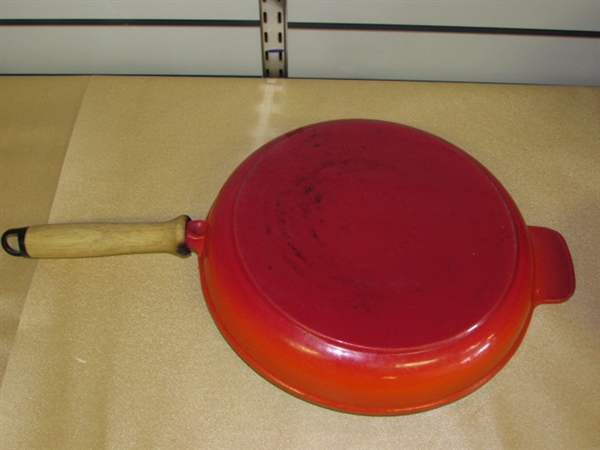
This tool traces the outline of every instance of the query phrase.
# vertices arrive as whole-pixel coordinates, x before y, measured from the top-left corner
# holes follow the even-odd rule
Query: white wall
[[[600,31],[600,1],[572,0],[563,1],[545,0],[460,0],[364,0],[360,1],[328,0],[293,0],[288,3],[289,21],[308,22],[372,23],[394,23],[403,24],[525,28],[581,30]]]
[[[260,33],[258,27],[191,27],[169,26],[5,26],[0,28],[0,69],[1,73],[100,74],[206,75],[261,76],[261,66]],[[45,0],[29,1],[25,0],[11,1],[1,0],[0,5],[1,19],[200,19],[257,20],[258,14],[257,0],[230,0],[208,1],[194,0],[172,1],[132,0],[106,1],[87,0],[67,1]]]
[[[43,19],[50,18],[78,19],[82,18],[95,19],[101,18],[108,19],[120,18],[159,19],[258,19],[258,7],[257,0],[122,0],[74,0],[70,1],[60,0],[1,0],[0,5],[0,15],[2,19],[33,18]]]
[[[297,28],[294,23],[317,23],[326,28],[332,23],[514,28],[600,32],[600,1],[504,0],[456,1],[352,0],[288,0],[288,76],[295,77],[390,79],[592,85],[600,85],[600,37],[531,36],[527,35],[398,31],[365,31]],[[0,27],[0,73],[77,73],[262,76],[258,0],[172,0],[66,1],[44,0],[1,0],[0,18],[6,21],[12,19],[178,19],[255,21],[255,26],[179,26],[90,26],[83,22],[76,26],[37,25],[23,26],[7,25]]]

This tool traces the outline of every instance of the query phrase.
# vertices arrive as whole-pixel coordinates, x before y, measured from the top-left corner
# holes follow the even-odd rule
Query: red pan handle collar
[[[204,248],[205,236],[207,228],[207,221],[203,220],[192,220],[187,223],[186,230],[186,244],[190,249],[194,251],[200,256],[203,252]]]

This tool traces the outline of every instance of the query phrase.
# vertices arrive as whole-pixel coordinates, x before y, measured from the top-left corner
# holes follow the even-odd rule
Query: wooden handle
[[[191,252],[186,244],[186,227],[189,217],[181,216],[171,221],[154,223],[81,223],[42,225],[19,229],[9,230],[2,236],[2,245],[8,253],[18,256],[28,256],[32,258],[58,259],[63,258],[81,258],[133,254],[154,253],[169,253],[180,256],[186,256]],[[8,237],[12,234],[18,237],[19,249],[15,250],[8,243]]]

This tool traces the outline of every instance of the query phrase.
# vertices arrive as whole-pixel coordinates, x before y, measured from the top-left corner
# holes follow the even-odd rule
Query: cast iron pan
[[[260,374],[282,388],[302,398],[330,408],[365,414],[398,414],[424,410],[458,399],[485,383],[509,360],[524,336],[535,305],[565,301],[574,293],[574,269],[564,238],[554,230],[526,225],[510,195],[482,165],[449,142],[413,128],[388,122],[365,120],[341,120],[306,126],[271,141],[248,157],[226,181],[205,220],[191,220],[185,215],[167,223],[139,224],[59,224],[9,230],[2,236],[2,245],[10,254],[38,258],[72,258],[148,252],[197,253],[205,299],[216,324],[235,351]]]

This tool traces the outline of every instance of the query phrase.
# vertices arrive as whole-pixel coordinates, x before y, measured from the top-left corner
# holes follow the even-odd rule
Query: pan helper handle
[[[565,301],[573,295],[575,288],[575,273],[572,259],[564,237],[556,231],[544,227],[528,226],[533,248],[535,268],[534,304],[549,303],[557,303]]]
[[[156,253],[169,253],[180,256],[187,256],[191,252],[186,243],[186,226],[190,220],[189,216],[182,215],[170,221],[153,223],[77,223],[42,225],[8,230],[2,235],[1,242],[3,249],[10,255],[44,259],[81,258],[133,254]],[[16,248],[9,242],[16,242]]]

